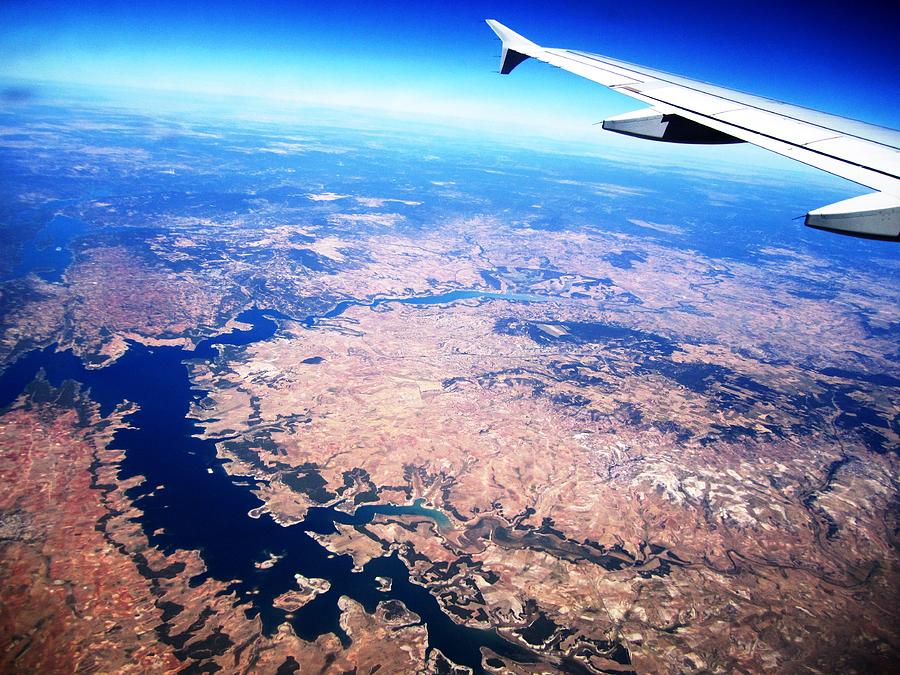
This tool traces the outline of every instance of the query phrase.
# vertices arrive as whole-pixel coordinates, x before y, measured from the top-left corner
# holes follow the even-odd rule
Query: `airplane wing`
[[[507,74],[529,57],[566,70],[648,104],[648,108],[606,119],[602,127],[607,130],[653,140],[684,143],[725,143],[748,142],[876,190],[871,193],[812,210],[806,216],[806,225],[853,236],[900,241],[900,132],[736,91],[594,54],[566,49],[543,48],[494,20],[486,21],[502,41],[501,74]]]

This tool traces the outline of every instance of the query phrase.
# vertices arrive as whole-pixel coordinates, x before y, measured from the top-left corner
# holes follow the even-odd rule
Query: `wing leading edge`
[[[696,144],[748,142],[871,188],[878,192],[846,200],[810,211],[805,220],[807,226],[853,236],[900,241],[900,132],[736,91],[598,55],[572,50],[543,48],[494,20],[486,21],[502,42],[500,73],[507,74],[527,58],[533,58],[568,71],[648,104],[648,108],[603,120],[603,128],[610,131],[658,141]]]

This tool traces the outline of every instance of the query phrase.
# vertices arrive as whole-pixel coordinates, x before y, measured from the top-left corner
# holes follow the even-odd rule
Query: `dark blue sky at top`
[[[898,127],[900,52],[895,34],[900,12],[863,2],[682,2],[664,1],[571,3],[567,2],[219,2],[56,2],[0,0],[0,77],[11,78],[264,95],[288,93],[355,105],[390,103],[394,109],[426,107],[432,112],[476,116],[534,115],[546,119],[571,113],[600,118],[641,105],[542,64],[527,63],[507,79],[495,74],[500,44],[482,20],[494,17],[544,46],[577,48],[884,125]]]

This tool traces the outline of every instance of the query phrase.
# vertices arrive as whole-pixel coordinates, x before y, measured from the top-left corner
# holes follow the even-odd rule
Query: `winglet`
[[[500,74],[509,74],[515,67],[541,49],[538,45],[532,42],[495,20],[487,18],[486,22],[489,26],[501,40],[502,44],[501,67]]]

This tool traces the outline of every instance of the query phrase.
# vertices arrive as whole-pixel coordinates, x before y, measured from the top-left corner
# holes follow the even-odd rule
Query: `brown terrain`
[[[395,555],[456,624],[493,631],[531,656],[529,663],[483,649],[486,672],[890,672],[899,659],[898,438],[897,289],[864,269],[835,272],[825,259],[781,249],[762,250],[757,264],[710,258],[635,235],[538,229],[525,217],[442,218],[424,233],[404,230],[402,209],[420,208],[418,199],[343,194],[323,188],[308,195],[316,217],[278,216],[275,206],[259,203],[252,228],[240,218],[171,217],[141,250],[108,240],[79,247],[60,284],[29,277],[2,285],[4,366],[33,347],[70,349],[96,370],[122,357],[133,344],[195,346],[203,338],[247,327],[234,317],[253,306],[284,313],[272,339],[217,347],[217,358],[189,361],[185,370],[198,394],[189,413],[233,480],[260,497],[252,518],[270,515],[285,527],[303,522],[313,508],[331,507],[348,515],[372,504],[421,507],[310,535],[335,557],[347,556],[358,573],[371,561]],[[206,577],[203,550],[164,550],[143,527],[140,499],[166,489],[120,473],[127,451],[111,448],[114,434],[128,427],[133,401],[104,416],[88,390],[39,378],[0,416],[0,672],[226,672],[317,673],[470,672],[429,646],[428,628],[412,608],[386,596],[369,610],[324,578],[300,575],[269,604],[283,620],[271,631],[229,580]],[[291,622],[297,611],[335,592],[341,630],[303,640]],[[80,214],[88,220],[116,219],[109,206],[93,203]],[[483,293],[435,302],[399,302],[463,290]],[[802,279],[834,287],[829,299],[811,297]],[[637,221],[638,228],[678,235],[678,226]],[[273,550],[256,562],[259,571],[277,567],[281,554]],[[378,576],[381,593],[396,581]]]
[[[389,304],[354,308],[311,329],[288,324],[280,338],[250,346],[214,368],[195,367],[193,380],[211,395],[197,413],[211,437],[242,435],[219,446],[231,472],[269,479],[260,493],[271,513],[284,523],[301,521],[309,505],[347,502],[374,489],[381,501],[406,504],[417,498],[451,515],[451,528],[386,522],[342,529],[320,541],[331,550],[352,555],[357,566],[398,546],[417,555],[408,561],[415,576],[469,624],[515,631],[541,615],[566,629],[548,640],[554,650],[576,652],[580,640],[627,645],[637,670],[798,670],[804,667],[862,669],[893,654],[896,584],[892,514],[895,497],[896,455],[874,453],[832,424],[840,409],[819,410],[810,422],[808,410],[788,403],[792,395],[815,393],[822,385],[804,369],[741,358],[698,325],[695,343],[683,341],[668,360],[655,353],[652,333],[602,345],[555,341],[578,323],[623,314],[596,310],[596,300],[549,300],[525,305],[498,300],[463,300],[448,307]],[[662,268],[629,273],[658,279],[650,286],[710,311],[745,314],[743,333],[762,333],[772,314],[750,312],[759,297],[741,295],[734,281],[695,292],[689,266],[676,276]],[[736,372],[701,393],[666,378],[678,364],[713,364]],[[324,499],[291,486],[298,473],[324,478]],[[659,325],[647,292],[636,324],[650,331]],[[452,579],[436,571],[434,564],[466,561]],[[801,332],[822,334],[828,328],[805,322],[792,327]],[[763,382],[771,392],[757,398],[753,382]],[[857,629],[848,639],[844,621],[850,614]],[[512,315],[516,320],[502,333],[493,329]],[[888,414],[898,403],[890,398],[880,403]],[[366,478],[345,487],[351,471]],[[547,342],[522,334],[526,325]],[[698,280],[710,272],[695,262]],[[504,267],[529,262],[503,259]],[[528,292],[552,289],[537,283]]]

